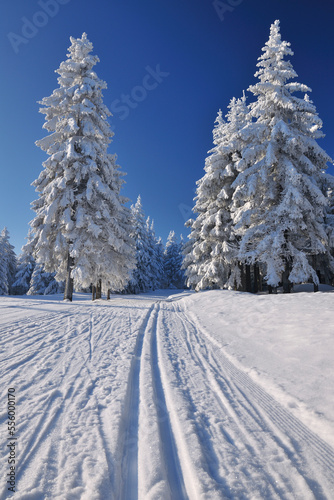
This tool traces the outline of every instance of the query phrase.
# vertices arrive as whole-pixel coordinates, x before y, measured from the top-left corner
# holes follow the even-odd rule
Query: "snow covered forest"
[[[8,443],[0,448],[0,499],[147,500],[333,500],[334,484],[333,330],[334,318],[334,177],[325,172],[332,160],[321,147],[322,122],[310,97],[311,88],[299,82],[289,58],[293,54],[289,43],[281,40],[279,21],[275,21],[257,64],[257,82],[229,103],[226,115],[219,109],[213,132],[213,146],[205,161],[203,177],[198,180],[192,218],[186,222],[190,234],[185,240],[171,229],[165,244],[155,231],[154,218],[146,215],[140,194],[134,204],[123,194],[125,173],[109,150],[112,145],[111,113],[103,102],[104,83],[93,70],[99,61],[86,34],[71,40],[66,60],[57,68],[59,86],[40,102],[46,136],[35,143],[48,156],[34,185],[39,197],[31,204],[35,213],[20,255],[16,255],[6,226],[0,234],[0,373],[2,384],[1,400],[9,404],[0,414]]]
[[[135,294],[162,289],[180,289],[185,288],[185,281],[184,272],[181,268],[183,259],[182,252],[184,246],[182,236],[178,242],[174,230],[170,232],[165,245],[155,236],[154,225],[149,216],[146,219],[139,196],[135,205],[131,205],[129,222],[131,226],[130,237],[134,243],[134,252],[136,265],[129,280],[125,285],[121,283],[117,289],[117,280],[114,285],[105,291],[108,299],[113,292]],[[43,263],[37,263],[33,255],[31,240],[31,235],[28,236],[29,243],[23,247],[22,252],[17,259],[13,247],[10,243],[8,231],[5,227],[0,236],[1,262],[0,272],[1,282],[0,295],[46,295],[64,293],[65,287],[65,281],[56,280],[56,272],[47,272]],[[92,300],[102,298],[102,279],[93,284],[76,283],[76,291],[92,293]]]
[[[153,220],[145,217],[140,196],[130,209],[124,205],[129,200],[120,194],[124,174],[116,163],[116,155],[108,154],[107,149],[113,135],[107,118],[110,114],[102,99],[102,90],[107,84],[100,80],[92,69],[99,59],[89,54],[94,49],[84,33],[81,39],[72,38],[67,61],[61,63],[59,70],[59,86],[50,97],[45,98],[39,103],[45,106],[39,110],[46,115],[45,129],[52,134],[36,142],[49,156],[40,175],[33,184],[40,196],[32,205],[36,213],[29,232],[28,241],[17,260],[10,242],[7,228],[2,231],[0,242],[1,255],[0,294],[48,294],[64,292],[64,299],[72,300],[73,290],[92,292],[93,299],[101,297],[104,291],[109,299],[111,292],[138,293],[163,288],[182,288],[184,284],[184,273],[181,268],[183,243],[182,236],[178,243],[175,233],[171,230],[165,246],[155,234]]]
[[[116,155],[107,151],[113,135],[108,120],[110,112],[103,102],[102,90],[107,86],[92,69],[100,59],[90,54],[94,48],[84,33],[80,39],[72,38],[67,60],[57,69],[59,87],[49,96],[40,101],[45,119],[44,128],[51,134],[35,142],[48,156],[39,177],[33,183],[39,196],[32,205],[36,215],[32,221],[27,243],[17,261],[6,229],[1,233],[0,294],[44,294],[64,292],[64,299],[72,300],[73,291],[91,290],[94,299],[113,292],[138,293],[162,288],[186,286],[194,290],[224,288],[252,292],[267,290],[271,293],[281,286],[284,292],[290,292],[294,285],[312,281],[316,292],[320,283],[334,285],[334,178],[326,173],[327,164],[333,161],[319,145],[322,123],[309,96],[311,89],[295,80],[297,75],[287,57],[293,55],[289,43],[282,41],[278,21],[271,26],[270,36],[258,61],[258,83],[247,88],[253,99],[248,105],[245,91],[239,99],[231,99],[226,117],[219,111],[213,132],[214,146],[205,162],[205,175],[197,182],[194,215],[186,224],[191,230],[187,242],[178,241],[172,230],[165,246],[155,234],[153,220],[145,217],[140,198],[129,209],[126,205],[128,199],[121,194],[124,174],[116,162]]]
[[[282,284],[284,292],[289,292],[294,284],[311,281],[317,291],[319,283],[333,284],[333,195],[334,177],[326,174],[327,163],[333,161],[316,141],[323,136],[321,131],[322,123],[309,96],[310,88],[295,81],[297,75],[287,57],[293,55],[289,43],[281,40],[278,20],[271,27],[269,39],[257,64],[259,69],[255,75],[260,80],[248,89],[254,99],[248,106],[245,92],[241,98],[231,100],[225,122],[220,111],[213,131],[214,147],[206,161],[204,177],[198,181],[195,209],[196,219],[187,221],[191,230],[190,241],[186,247],[185,264],[188,285],[197,289],[230,287],[240,290],[255,291],[262,290],[264,282],[270,292]],[[295,93],[305,94],[298,98]]]

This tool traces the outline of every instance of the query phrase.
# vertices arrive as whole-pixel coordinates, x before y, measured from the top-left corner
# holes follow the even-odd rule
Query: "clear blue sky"
[[[156,233],[165,241],[171,229],[186,236],[185,219],[190,215],[196,182],[203,174],[204,160],[212,146],[212,130],[219,107],[225,115],[230,98],[240,96],[243,89],[254,83],[257,59],[269,35],[270,24],[280,18],[282,38],[291,43],[295,54],[291,60],[301,82],[313,88],[311,96],[323,121],[326,138],[319,143],[334,158],[334,110],[333,93],[334,67],[334,5],[332,0],[220,0],[231,7],[219,16],[211,0],[95,0],[91,2],[76,0],[17,0],[2,2],[0,19],[2,72],[1,79],[1,131],[0,229],[6,224],[18,254],[25,241],[29,221],[35,216],[29,205],[37,196],[30,184],[39,174],[47,155],[33,144],[47,133],[43,128],[44,116],[39,113],[37,101],[50,94],[58,85],[55,71],[66,57],[70,36],[79,37],[86,32],[101,62],[95,68],[99,77],[107,82],[108,88],[104,93],[104,103],[115,111],[111,122],[116,130],[109,152],[118,154],[118,162],[127,174],[123,194],[134,202],[140,193],[145,213],[155,220]],[[161,72],[155,82],[150,72],[157,70]]]

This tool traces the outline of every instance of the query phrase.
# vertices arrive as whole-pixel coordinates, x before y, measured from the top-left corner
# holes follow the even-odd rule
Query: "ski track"
[[[160,313],[160,300],[154,306],[148,319],[143,340],[141,367],[139,377],[140,396],[139,417],[139,448],[138,452],[139,470],[139,484],[138,497],[143,498],[171,500],[175,499],[184,500],[188,498],[185,486],[176,443],[176,438],[174,434],[165,396],[165,391],[163,385],[157,341],[159,317]]]
[[[253,458],[254,464],[263,456],[258,466],[264,472],[264,488],[258,492],[260,498],[312,498],[319,499],[332,498],[334,483],[334,450],[284,408],[271,396],[251,380],[249,376],[234,366],[224,355],[221,346],[199,324],[193,313],[186,310],[176,303],[173,307],[175,313],[182,323],[186,334],[186,343],[188,351],[198,367],[205,372],[212,393],[221,408],[217,415],[223,412],[232,418],[238,429],[237,433],[243,436],[243,442],[248,443],[247,448]],[[230,420],[226,432],[222,428],[222,435],[231,443],[235,442],[231,436],[232,426]],[[212,471],[214,476],[218,477],[218,470]],[[212,442],[220,444],[222,440],[216,439]],[[231,498],[235,498],[236,492],[231,492]],[[247,489],[242,494],[247,498]],[[282,462],[287,464],[280,468]],[[241,495],[241,490],[237,495]]]
[[[334,450],[288,411],[226,356],[222,347],[199,322],[193,312],[187,308],[187,301],[176,298],[161,301],[148,297],[146,301],[121,299],[98,307],[80,305],[55,312],[46,312],[2,324],[0,330],[2,399],[6,398],[7,387],[17,387],[18,460],[16,500],[32,499],[135,500],[194,500],[201,499],[262,500],[331,500],[334,496]],[[1,450],[1,478],[7,473],[6,450]],[[7,416],[4,405],[0,415],[0,425],[5,429]],[[0,500],[7,498],[3,481],[0,485]]]
[[[141,354],[146,327],[153,309],[151,305],[140,327],[137,335],[135,348],[128,379],[123,414],[123,424],[120,433],[119,444],[118,442],[119,454],[118,458],[119,470],[117,476],[118,481],[116,484],[116,498],[123,500],[131,500],[138,497],[138,438],[139,394],[139,377],[141,362]]]
[[[88,310],[78,307],[73,314],[59,313],[36,318],[32,322],[23,320],[15,323],[12,333],[2,340],[7,353],[15,352],[15,356],[8,355],[3,357],[1,375],[3,389],[12,386],[17,387],[19,438],[19,462],[17,472],[18,492],[14,498],[28,498],[28,492],[35,498],[64,498],[63,491],[71,491],[74,498],[113,498],[114,463],[115,457],[111,451],[110,436],[110,422],[105,421],[103,413],[110,403],[113,384],[122,388],[121,381],[127,373],[126,363],[118,367],[114,360],[128,350],[128,363],[131,358],[131,349],[133,345],[133,334],[130,330],[128,310],[115,309],[108,307]],[[1,425],[5,426],[6,413],[0,414]],[[25,493],[20,494],[20,484],[25,484]],[[5,489],[1,488],[0,498],[6,498]],[[3,455],[2,464],[6,461]]]
[[[176,440],[172,430],[172,426],[166,404],[166,400],[160,371],[157,344],[157,330],[158,314],[160,307],[158,305],[152,331],[151,340],[151,354],[152,378],[154,398],[158,420],[160,441],[162,449],[163,460],[166,470],[167,479],[171,494],[172,499],[177,498],[181,500],[188,498],[185,489],[184,480],[182,476],[179,458],[177,453]]]

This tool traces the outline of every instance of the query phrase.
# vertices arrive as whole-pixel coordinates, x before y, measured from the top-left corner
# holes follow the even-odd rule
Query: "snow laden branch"
[[[325,172],[328,163],[333,161],[316,141],[322,137],[322,123],[308,94],[298,97],[294,94],[312,91],[307,85],[288,81],[298,77],[287,57],[293,55],[290,44],[281,39],[278,20],[270,28],[270,36],[258,61],[258,70],[255,74],[259,81],[247,89],[255,98],[247,107],[245,93],[240,100],[232,99],[225,122],[220,111],[213,132],[214,146],[206,160],[204,177],[198,181],[194,210],[197,216],[187,224],[191,227],[190,238],[185,250],[184,267],[186,271],[188,285],[196,289],[229,287],[257,291],[263,278],[269,287],[276,287],[283,283],[284,291],[289,291],[293,284],[312,280],[317,287],[320,279],[328,284],[333,278],[333,182]]]
[[[102,90],[106,88],[106,83],[98,78],[93,69],[99,58],[90,54],[93,48],[85,33],[78,39],[72,38],[67,60],[61,63],[57,71],[59,87],[48,97],[42,99],[40,112],[46,115],[44,127],[51,134],[35,143],[48,154],[48,158],[43,164],[44,168],[33,184],[40,197],[32,204],[36,214],[31,224],[34,235],[31,245],[37,263],[43,265],[45,272],[55,272],[56,281],[66,281],[65,298],[72,300],[73,285],[77,287],[87,287],[92,284],[101,283],[104,289],[118,290],[125,286],[135,264],[135,252],[129,225],[130,212],[124,205],[127,199],[120,195],[124,175],[116,163],[116,156],[108,154],[107,149],[113,135],[107,120],[110,112],[103,103]]]

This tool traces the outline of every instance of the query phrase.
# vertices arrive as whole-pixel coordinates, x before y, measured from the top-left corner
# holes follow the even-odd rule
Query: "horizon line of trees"
[[[174,231],[170,231],[165,246],[161,238],[157,238],[154,231],[154,224],[150,217],[145,218],[140,196],[139,195],[136,204],[131,206],[131,223],[132,231],[131,236],[136,244],[136,266],[128,283],[122,288],[113,292],[128,294],[135,294],[162,289],[181,289],[185,287],[185,276],[181,267],[183,258],[182,253],[184,244],[182,234],[178,242]],[[9,241],[10,237],[6,227],[0,234],[0,295],[47,295],[65,293],[65,281],[57,281],[55,277],[56,273],[45,271],[44,265],[35,261],[29,243],[22,248],[22,253],[17,257],[13,247]],[[92,285],[85,287],[78,287],[75,291],[91,293],[93,300],[102,298],[102,289]],[[109,300],[112,291],[107,290],[106,295]],[[27,241],[31,242],[31,232],[29,232]]]

